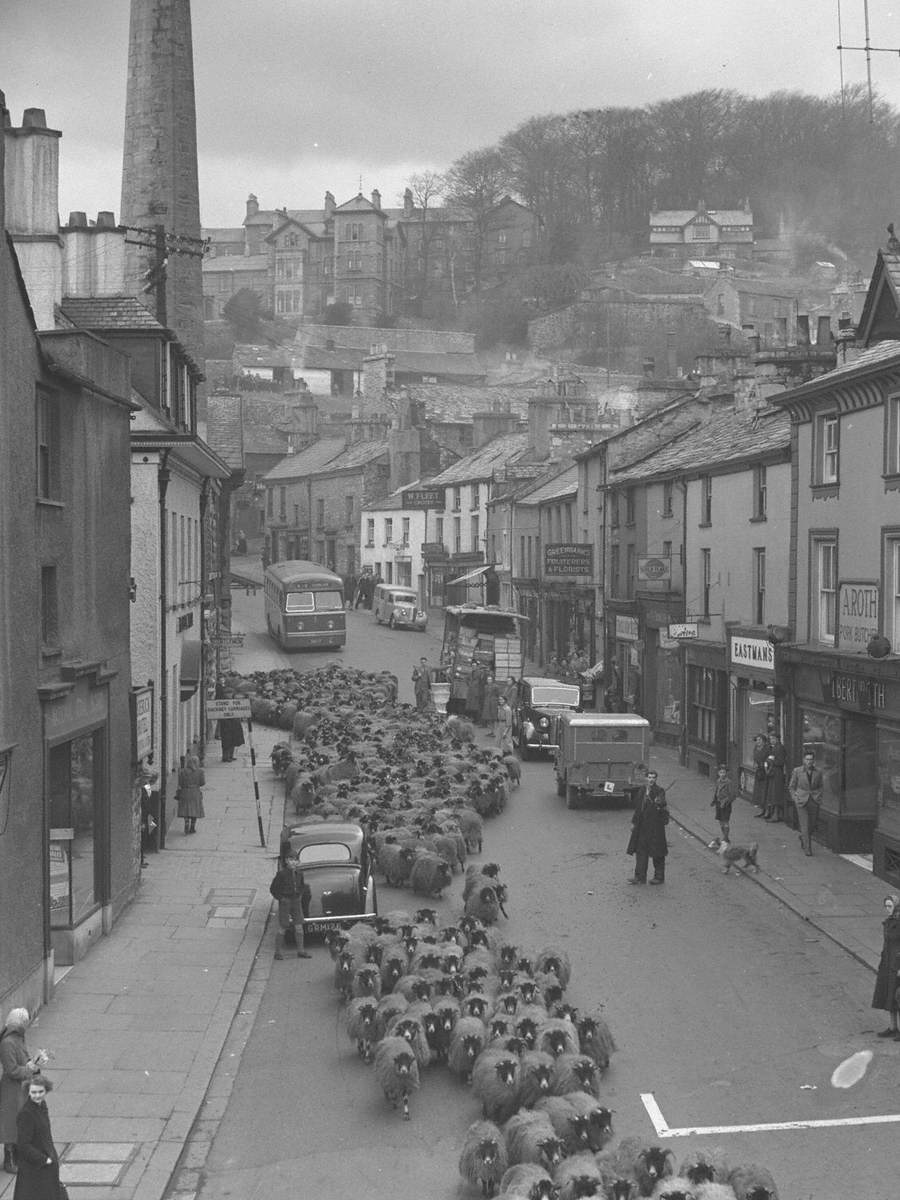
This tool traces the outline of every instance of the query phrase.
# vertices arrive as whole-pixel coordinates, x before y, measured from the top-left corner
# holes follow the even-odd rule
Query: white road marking
[[[883,1124],[900,1123],[900,1113],[873,1116],[807,1120],[737,1125],[703,1126],[669,1128],[652,1092],[640,1096],[658,1137],[667,1138],[707,1135],[718,1135],[741,1132],[765,1132],[840,1127],[867,1126]]]

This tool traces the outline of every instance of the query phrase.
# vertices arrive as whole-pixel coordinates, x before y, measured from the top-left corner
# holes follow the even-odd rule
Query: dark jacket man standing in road
[[[282,947],[285,942],[288,930],[292,930],[298,958],[311,958],[310,954],[306,951],[303,924],[303,918],[308,915],[311,892],[297,863],[293,860],[288,860],[277,872],[270,885],[270,893],[278,903],[279,930],[276,934],[275,959],[283,959]]]
[[[632,830],[626,853],[635,855],[634,875],[628,879],[630,883],[643,884],[647,882],[648,860],[653,859],[654,875],[650,882],[654,884],[663,884],[665,876],[665,861],[668,849],[665,830],[669,817],[665,790],[657,784],[657,771],[648,771],[646,784],[642,787],[638,796],[632,821]]]
[[[806,855],[811,856],[812,852],[810,829],[810,802],[814,802],[818,807],[822,800],[824,783],[822,772],[816,767],[813,753],[808,752],[803,755],[803,765],[793,769],[789,784],[789,793],[796,809],[801,845]]]

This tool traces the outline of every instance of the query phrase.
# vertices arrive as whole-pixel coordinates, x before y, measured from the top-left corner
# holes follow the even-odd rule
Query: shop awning
[[[447,581],[445,586],[455,585],[456,584],[472,582],[484,575],[490,569],[491,563],[472,570],[452,580]]]

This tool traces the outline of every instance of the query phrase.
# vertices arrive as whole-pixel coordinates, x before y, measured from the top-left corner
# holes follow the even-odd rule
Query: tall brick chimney
[[[165,314],[158,314],[203,368],[203,317],[201,237],[190,0],[130,0],[130,23],[121,210],[121,223],[146,229],[163,228],[166,240],[165,289]],[[140,296],[146,285],[145,273],[158,265],[156,248],[130,245],[127,249],[126,284],[129,293]]]

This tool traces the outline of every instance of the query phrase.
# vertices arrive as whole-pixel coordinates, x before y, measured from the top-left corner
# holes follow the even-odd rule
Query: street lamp
[[[10,808],[11,790],[11,769],[13,752],[17,744],[13,743],[0,747],[0,835],[6,832]]]

